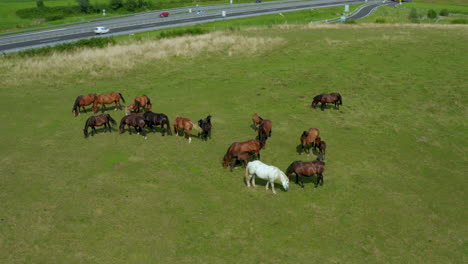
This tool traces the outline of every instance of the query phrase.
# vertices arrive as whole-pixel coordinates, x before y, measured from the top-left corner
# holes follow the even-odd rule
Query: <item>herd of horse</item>
[[[243,165],[246,171],[245,180],[248,187],[255,186],[255,176],[267,180],[266,190],[270,184],[273,193],[276,193],[274,189],[274,181],[280,180],[286,192],[289,188],[289,181],[292,175],[296,175],[294,182],[304,188],[303,177],[315,177],[315,188],[324,183],[323,176],[325,169],[325,162],[326,142],[321,139],[319,128],[311,128],[301,134],[300,139],[299,152],[309,154],[312,147],[317,155],[317,159],[312,161],[295,161],[290,164],[284,173],[276,167],[265,164],[260,161],[260,151],[266,147],[266,143],[272,134],[272,121],[261,117],[256,112],[252,117],[252,128],[257,131],[257,138],[241,142],[235,142],[231,144],[223,158],[223,167],[230,167],[231,172],[236,165]],[[162,135],[168,134],[172,135],[169,118],[165,114],[152,112],[151,100],[145,95],[134,98],[132,103],[125,108],[126,115],[120,120],[119,132],[124,134],[126,125],[130,134],[132,133],[132,127],[146,139],[146,126],[152,130],[156,126],[161,126]],[[85,138],[89,136],[88,128],[92,127],[91,136],[96,133],[95,127],[104,126],[104,131],[112,132],[111,124],[116,125],[116,121],[108,114],[104,113],[106,104],[115,104],[114,110],[123,109],[119,100],[125,101],[121,93],[111,93],[99,95],[93,94],[77,96],[72,111],[74,116],[80,115],[81,109],[86,113],[85,107],[91,105],[93,113],[97,113],[99,104],[103,113],[99,115],[88,117],[83,130]],[[197,129],[202,140],[207,141],[211,136],[211,114],[195,123],[189,118],[177,116],[173,125],[174,133],[187,136],[189,144],[192,140],[192,129]],[[342,97],[338,92],[328,94],[320,94],[314,97],[311,107],[316,108],[317,104],[321,102],[321,110],[325,109],[327,104],[334,104],[337,109],[342,105]]]

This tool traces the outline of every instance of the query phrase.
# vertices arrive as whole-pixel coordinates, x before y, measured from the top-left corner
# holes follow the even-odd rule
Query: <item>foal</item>
[[[322,161],[326,160],[325,159],[325,154],[327,146],[325,141],[322,141],[320,137],[317,137],[315,140],[315,145],[319,150],[318,156],[317,160]]]
[[[201,127],[202,131],[201,136],[202,134],[202,139],[206,141],[207,141],[208,136],[211,140],[211,130],[212,126],[211,121],[211,115],[209,115],[204,119],[200,119],[198,122],[199,127]]]
[[[255,151],[244,151],[242,152],[235,152],[230,154],[229,159],[231,160],[230,169],[231,173],[233,171],[233,167],[234,167],[237,161],[239,161],[244,164],[243,165],[244,169],[248,163],[249,162],[251,161],[255,154]]]
[[[319,129],[315,128],[311,128],[307,131],[303,131],[303,132],[300,138],[301,143],[302,147],[302,152],[304,152],[308,154],[310,153],[310,149],[313,145],[314,149],[316,149],[316,143],[315,145],[316,138],[318,138],[320,134],[320,133]]]
[[[189,143],[191,142],[192,128],[194,128],[200,132],[204,131],[196,124],[194,124],[190,118],[186,118],[178,116],[175,121],[173,125],[174,129],[174,131],[178,136],[180,128],[181,129],[183,129],[188,137]]]

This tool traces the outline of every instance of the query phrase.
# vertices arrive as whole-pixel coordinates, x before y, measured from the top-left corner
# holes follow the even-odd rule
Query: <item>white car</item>
[[[104,34],[109,32],[110,30],[107,28],[102,26],[98,26],[100,27],[96,27],[94,30],[94,33],[97,34]]]

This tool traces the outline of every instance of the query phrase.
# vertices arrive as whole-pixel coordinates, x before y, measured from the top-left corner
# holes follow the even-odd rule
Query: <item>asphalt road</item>
[[[104,36],[115,35],[120,35],[153,30],[157,29],[215,21],[267,14],[333,6],[366,2],[361,0],[316,0],[312,1],[284,0],[286,1],[271,2],[259,4],[243,4],[231,5],[227,4],[219,5],[192,7],[192,13],[187,12],[189,8],[168,10],[172,14],[166,18],[161,18],[157,15],[161,12],[149,12],[106,20],[90,21],[86,23],[68,25],[61,27],[31,32],[25,32],[4,36],[0,36],[0,52],[7,53],[33,48],[79,40],[97,36],[93,32],[94,27],[99,26],[106,26],[111,29],[111,33]],[[377,2],[363,8],[348,19],[357,19],[366,16],[374,9],[382,4],[382,2]],[[223,17],[221,11],[226,11],[226,17]],[[200,15],[195,12],[199,10],[204,11]]]

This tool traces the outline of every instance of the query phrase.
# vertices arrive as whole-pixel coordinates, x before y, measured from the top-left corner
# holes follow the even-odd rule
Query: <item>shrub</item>
[[[374,21],[377,23],[385,23],[385,19],[383,18],[378,18]]]
[[[343,23],[346,24],[356,24],[357,23],[356,20],[347,20]]]
[[[54,13],[56,14],[52,14],[46,15],[45,19],[48,21],[51,21],[63,19],[65,17],[63,13]]]
[[[453,19],[455,20],[451,20],[450,23],[453,24],[468,24],[468,19]]]
[[[123,1],[121,0],[111,0],[110,3],[110,8],[114,10],[115,10],[119,9],[123,7]]]
[[[135,0],[127,0],[125,4],[125,8],[129,11],[135,11],[137,9],[138,5],[137,1]]]
[[[437,18],[437,14],[436,11],[435,11],[432,9],[430,9],[427,14],[427,17],[431,19],[433,19]]]
[[[83,39],[75,42],[60,44],[53,46],[48,46],[40,48],[27,50],[18,52],[17,56],[23,57],[38,56],[47,55],[53,52],[66,52],[76,50],[80,48],[88,47],[93,48],[103,48],[109,45],[112,45],[116,43],[115,39],[111,37],[104,38],[99,38]]]
[[[44,1],[42,0],[36,0],[36,4],[37,8],[41,8],[45,6],[44,3]]]
[[[439,13],[440,16],[448,16],[449,15],[449,11],[446,9],[442,9]]]
[[[408,17],[410,21],[414,23],[419,21],[419,16],[416,9],[414,8],[412,8],[409,14],[409,17]]]

